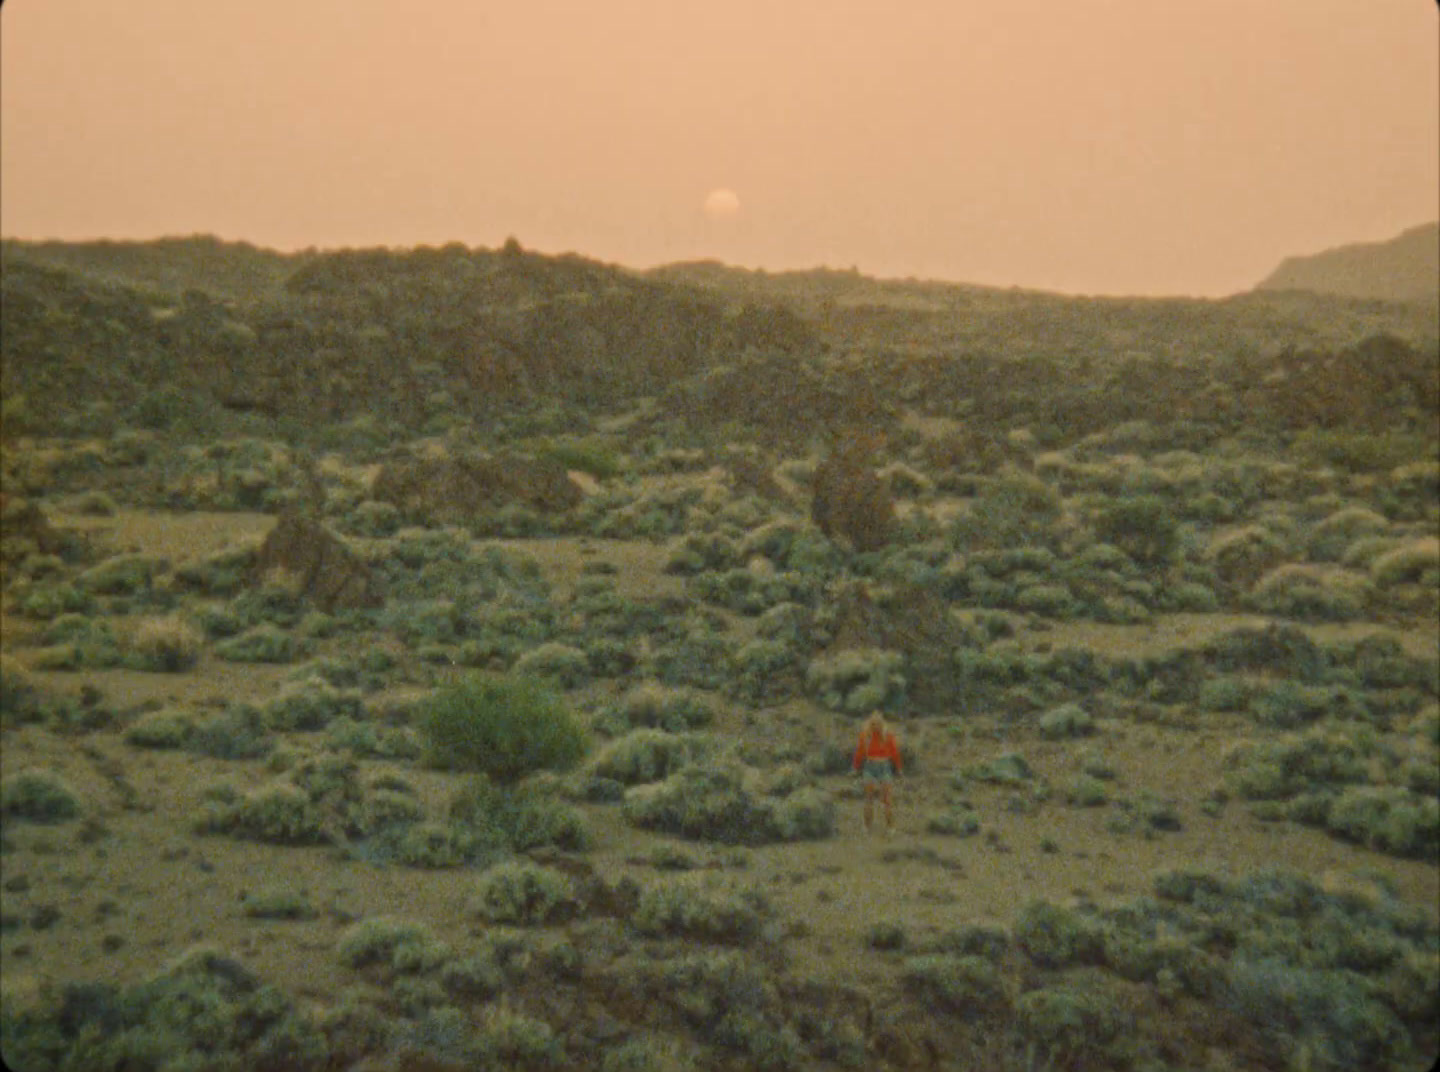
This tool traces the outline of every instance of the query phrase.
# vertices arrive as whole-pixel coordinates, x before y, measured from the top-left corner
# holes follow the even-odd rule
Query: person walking
[[[864,822],[867,833],[873,826],[875,796],[880,796],[884,812],[887,836],[894,831],[892,788],[894,779],[904,771],[897,738],[889,729],[880,711],[876,710],[867,719],[862,729],[854,756],[853,765],[855,771],[861,776],[865,794]]]

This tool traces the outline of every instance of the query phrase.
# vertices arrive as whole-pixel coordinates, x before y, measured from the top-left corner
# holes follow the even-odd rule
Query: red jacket
[[[897,773],[902,770],[902,762],[897,740],[893,734],[888,732],[882,734],[862,732],[854,755],[853,766],[856,771],[860,770],[867,759],[891,759]]]

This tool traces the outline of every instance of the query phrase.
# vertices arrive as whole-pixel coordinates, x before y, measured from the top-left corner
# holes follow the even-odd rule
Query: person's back
[[[897,738],[889,730],[881,713],[877,710],[870,715],[861,731],[853,761],[854,770],[861,775],[865,793],[864,821],[866,831],[871,830],[873,823],[873,798],[879,794],[885,812],[887,832],[894,831],[892,789],[893,779],[903,771],[901,754]]]

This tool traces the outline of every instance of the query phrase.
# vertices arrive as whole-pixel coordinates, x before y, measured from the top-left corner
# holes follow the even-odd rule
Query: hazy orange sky
[[[751,267],[857,266],[862,272],[1099,293],[1222,295],[1249,288],[1287,255],[1390,236],[1440,215],[1440,35],[1434,0],[507,0],[249,0],[8,0],[0,17],[0,234],[18,238],[139,238],[203,232],[277,248],[462,243],[497,247],[509,235],[542,252],[572,251],[636,267],[710,256]],[[705,215],[707,194],[732,189],[740,205],[732,215]]]

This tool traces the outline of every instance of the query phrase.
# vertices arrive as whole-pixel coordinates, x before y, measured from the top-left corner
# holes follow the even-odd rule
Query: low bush
[[[1255,584],[1246,602],[1255,609],[1277,616],[1309,621],[1348,621],[1363,615],[1369,594],[1369,584],[1364,577],[1343,571],[1327,570],[1315,566],[1290,563],[1282,565],[1266,574]]]
[[[187,742],[187,748],[195,753],[221,759],[238,760],[262,758],[272,750],[274,741],[266,727],[264,717],[260,710],[248,704],[238,704],[229,707],[197,725]]]
[[[44,770],[25,770],[0,780],[0,814],[9,819],[42,823],[62,822],[79,816],[82,810],[80,797],[58,774]]]
[[[511,667],[512,672],[518,675],[551,681],[564,689],[573,689],[584,685],[589,681],[591,674],[590,662],[586,653],[578,648],[557,642],[547,642],[525,653]]]
[[[770,908],[756,891],[743,891],[705,886],[691,880],[678,878],[650,886],[642,891],[630,919],[631,926],[642,935],[670,937],[739,945],[747,944],[759,937]]]
[[[502,849],[519,852],[545,845],[555,845],[568,850],[585,849],[589,842],[588,829],[580,812],[567,804],[542,794],[494,784],[486,776],[476,776],[469,779],[452,794],[447,806],[447,815],[453,821],[462,825],[476,840],[476,846]]]
[[[431,929],[423,923],[397,920],[390,917],[377,917],[358,922],[345,931],[338,940],[336,949],[338,958],[345,967],[356,969],[378,966],[387,972],[410,973],[439,969],[451,960],[448,947],[438,940]]]
[[[634,731],[607,744],[595,757],[592,767],[596,775],[629,785],[662,780],[694,760],[701,758],[711,750],[711,739],[702,735],[676,734],[654,729],[643,729]]]
[[[1308,549],[1309,558],[1318,562],[1339,562],[1350,547],[1358,540],[1383,534],[1390,525],[1384,516],[1364,507],[1350,506],[1333,512],[1315,525],[1311,531]]]
[[[123,736],[126,742],[136,747],[164,750],[183,748],[196,729],[195,719],[189,711],[171,708],[145,713],[126,729]]]
[[[1421,794],[1399,786],[1349,786],[1344,789],[1329,808],[1327,824],[1331,830],[1374,849],[1397,856],[1433,859],[1440,850],[1440,801],[1431,793]]]
[[[1094,720],[1081,706],[1075,703],[1068,703],[1047,711],[1040,717],[1038,725],[1041,736],[1047,739],[1054,740],[1075,738],[1095,733]]]
[[[931,814],[927,819],[926,830],[931,833],[961,837],[970,836],[979,832],[981,826],[978,814],[972,808],[956,805],[944,811]]]
[[[1036,964],[1044,968],[1057,969],[1084,964],[1100,964],[1103,960],[1103,930],[1100,922],[1077,911],[1034,899],[1021,909],[1014,926],[1014,935],[1017,944]]]
[[[169,561],[159,556],[134,553],[111,557],[89,568],[76,577],[75,584],[80,590],[93,595],[137,595],[150,590],[159,576],[169,569]]]
[[[491,923],[511,923],[523,925],[536,925],[552,921],[573,911],[577,905],[572,881],[562,873],[527,862],[510,862],[496,865],[485,872],[478,884],[474,910],[480,917]]]
[[[192,669],[199,660],[205,639],[200,630],[177,616],[165,617],[141,622],[129,638],[127,664],[136,669],[153,672],[176,673]]]
[[[621,700],[620,709],[627,723],[634,727],[658,728],[673,733],[699,729],[711,724],[714,719],[714,707],[703,695],[691,689],[667,687],[654,682],[646,682],[632,688]]]
[[[245,898],[243,912],[248,918],[279,920],[303,920],[315,918],[318,914],[305,892],[287,888],[273,888],[260,891]]]
[[[898,652],[872,648],[844,650],[812,660],[806,671],[806,688],[819,703],[831,709],[854,715],[865,714],[878,708],[893,709],[903,703],[907,684],[904,672],[904,656]]]
[[[324,729],[338,718],[358,719],[362,715],[358,693],[348,690],[337,689],[318,677],[291,684],[266,704],[263,710],[267,728],[281,732],[297,731],[312,732]]]
[[[983,763],[967,767],[964,772],[966,776],[976,780],[990,783],[1015,785],[1027,782],[1033,778],[1033,773],[1028,763],[1021,754],[1012,752],[1003,754]]]
[[[289,663],[298,658],[302,651],[302,646],[293,636],[274,625],[262,624],[232,638],[218,642],[214,648],[216,656],[228,661],[255,663]]]
[[[237,838],[282,845],[304,845],[321,844],[327,840],[321,815],[304,789],[288,783],[278,783],[258,789],[232,802],[208,801],[205,815],[196,821],[197,832],[225,834]]]
[[[387,808],[383,818],[388,820],[388,827],[379,827],[383,841],[388,842],[395,861],[405,866],[430,869],[440,869],[458,867],[471,861],[481,845],[475,833],[461,823],[452,822],[427,821],[423,819],[423,809],[408,801],[401,805],[401,801],[386,797],[381,804]]]
[[[662,782],[633,788],[627,792],[623,812],[627,820],[639,827],[664,831],[685,837],[734,844],[753,844],[829,836],[834,830],[834,804],[828,795],[812,789],[801,789],[787,796],[765,796],[757,773],[733,761],[719,760],[686,766]]]
[[[1047,1061],[1058,1067],[1119,1067],[1124,1061],[1121,1050],[1135,1027],[1132,1017],[1124,1013],[1111,985],[1107,985],[1103,977],[1068,980],[1061,985],[1033,990],[1022,995],[1015,1003],[1016,1027],[1028,1046],[1037,1047]]]
[[[454,684],[439,689],[426,700],[420,713],[421,731],[426,741],[426,762],[440,769],[480,771],[502,783],[512,783],[532,772],[544,769],[565,770],[577,764],[587,749],[586,733],[569,709],[541,683],[527,678],[473,673]]]
[[[1371,577],[1376,585],[1385,588],[1408,582],[1416,582],[1428,584],[1440,584],[1440,541],[1432,537],[1410,542],[1385,553],[1376,558],[1370,567]]]
[[[170,582],[175,589],[210,596],[234,596],[244,588],[257,560],[258,545],[246,544],[225,549],[202,558],[183,563],[175,569]]]
[[[901,976],[902,984],[928,1007],[940,1009],[964,1019],[977,1020],[995,1016],[1007,1008],[1009,1004],[1007,993],[999,972],[994,963],[984,957],[937,953],[913,956],[906,959]]]

